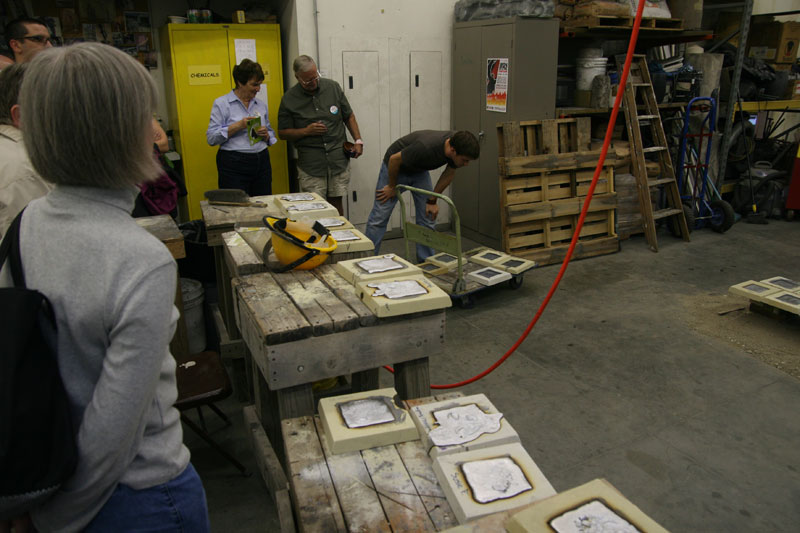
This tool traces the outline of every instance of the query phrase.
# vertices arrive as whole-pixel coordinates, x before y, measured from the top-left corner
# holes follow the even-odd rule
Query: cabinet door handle
[[[415,86],[418,87],[419,87],[419,75],[415,75]]]
[[[357,202],[357,193],[354,189],[352,192],[353,200],[353,202]]]
[[[353,90],[353,76],[349,76],[349,89]]]
[[[479,141],[482,141],[485,135],[484,131],[479,131],[478,134]]]

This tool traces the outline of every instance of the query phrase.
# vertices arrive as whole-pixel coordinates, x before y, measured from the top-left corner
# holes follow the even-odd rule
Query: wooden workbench
[[[432,469],[432,462],[420,440],[335,455],[331,454],[323,437],[324,429],[317,416],[305,416],[282,421],[282,427],[287,461],[287,473],[298,530],[308,532],[381,531],[441,531],[457,525],[457,521]],[[409,406],[461,396],[461,392],[407,401]]]
[[[186,257],[183,236],[174,220],[168,214],[148,217],[140,217],[135,219],[138,225],[146,230],[160,240],[167,248],[175,260]],[[175,301],[175,305],[179,311],[180,316],[176,326],[176,330],[170,345],[171,353],[179,359],[189,355],[187,326],[185,322],[182,293],[179,274],[178,274]]]

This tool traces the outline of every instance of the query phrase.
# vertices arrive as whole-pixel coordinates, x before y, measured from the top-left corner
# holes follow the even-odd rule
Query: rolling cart
[[[472,308],[475,303],[475,294],[483,290],[491,288],[497,285],[487,285],[467,279],[466,275],[486,267],[466,261],[461,242],[460,220],[456,207],[450,198],[442,194],[401,184],[397,186],[397,194],[401,209],[401,225],[404,237],[406,259],[411,257],[410,242],[419,243],[454,257],[458,268],[445,273],[437,274],[426,271],[426,275],[449,295],[454,302],[463,308]],[[428,196],[433,196],[446,202],[451,208],[454,219],[454,228],[455,236],[427,228],[406,220],[406,214],[405,203],[401,193],[406,190],[415,193],[421,193]],[[511,275],[507,282],[508,288],[517,289],[522,285],[525,271]],[[481,247],[467,252],[469,254],[489,249]],[[533,268],[534,264],[527,269]]]

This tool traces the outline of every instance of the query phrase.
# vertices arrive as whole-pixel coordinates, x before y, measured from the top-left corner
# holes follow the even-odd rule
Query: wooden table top
[[[431,460],[419,439],[403,443],[354,452],[333,455],[328,448],[319,418],[310,416],[284,420],[282,424],[288,476],[294,495],[299,530],[309,532],[356,531],[442,531],[459,524],[434,474]],[[462,396],[459,392],[406,401],[409,406]]]
[[[165,244],[175,259],[179,259],[185,257],[185,251],[183,235],[179,229],[175,221],[168,215],[160,215],[156,216],[134,218],[137,224],[145,229]]]
[[[283,215],[273,202],[273,196],[251,197],[251,201],[264,203],[266,207],[247,207],[211,205],[206,201],[200,201],[201,211],[206,227],[209,246],[218,246],[223,244],[222,233],[233,230],[237,223],[241,225],[264,226],[262,220],[264,216],[272,216],[279,217]]]

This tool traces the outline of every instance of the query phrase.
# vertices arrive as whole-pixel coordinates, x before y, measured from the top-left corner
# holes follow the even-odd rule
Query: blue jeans
[[[206,498],[202,483],[193,466],[190,462],[179,476],[164,484],[140,490],[135,490],[123,484],[118,485],[106,503],[84,531],[86,533],[125,532],[206,533],[210,531]]]
[[[368,218],[366,228],[366,236],[374,243],[376,256],[380,251],[380,245],[393,210],[398,201],[396,196],[381,204],[376,198],[371,212]],[[397,177],[397,183],[431,191],[433,190],[431,178],[428,171],[409,174],[401,171]],[[429,196],[424,194],[412,193],[415,207],[416,224],[433,230],[435,221],[429,218],[426,213],[426,203]],[[389,183],[387,164],[383,163],[380,170],[376,190],[380,190]],[[418,261],[422,261],[435,253],[433,249],[416,243],[416,250]]]

